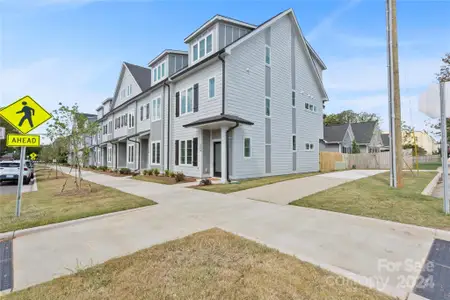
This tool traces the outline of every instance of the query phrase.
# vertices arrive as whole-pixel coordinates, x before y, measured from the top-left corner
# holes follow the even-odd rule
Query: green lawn
[[[436,170],[437,168],[442,166],[441,162],[429,162],[427,163],[419,163],[419,170]],[[416,167],[416,165],[414,163],[413,169],[417,168]]]
[[[18,219],[15,214],[16,195],[3,195],[0,199],[0,232],[5,232],[55,223],[92,216],[156,204],[150,200],[125,193],[115,189],[91,183],[92,191],[89,191],[88,182],[84,181],[81,190],[77,191],[72,176],[67,182],[66,191],[60,193],[61,188],[67,177],[59,172],[56,180],[54,170],[48,178],[49,170],[39,170],[36,174],[38,188],[37,192],[24,193],[22,198],[21,215]]]
[[[225,299],[248,300],[252,299],[269,300],[279,299],[340,300],[394,300],[390,297],[315,266],[257,243],[217,229],[212,229],[177,240],[172,241],[143,250],[130,255],[110,260],[103,264],[86,269],[72,275],[66,276],[20,291],[3,296],[5,300],[18,299],[22,300],[29,299],[49,300],[70,299],[84,300],[97,299],[150,299],[155,300],[182,299],[208,300]]]
[[[422,226],[450,230],[450,216],[445,216],[442,210],[442,200],[429,196],[420,195],[423,190],[436,174],[435,172],[420,172],[417,177],[412,175],[411,172],[404,172],[405,176],[404,189],[394,189],[389,186],[389,173],[387,172],[375,176],[351,182],[295,201],[290,204],[294,205],[327,210],[350,214],[363,216]]]
[[[289,180],[306,177],[322,174],[318,172],[312,173],[291,174],[275,176],[247,179],[239,181],[239,183],[223,184],[215,184],[207,186],[198,186],[194,188],[212,192],[214,192],[226,194],[240,191],[248,189],[262,186],[284,181]]]

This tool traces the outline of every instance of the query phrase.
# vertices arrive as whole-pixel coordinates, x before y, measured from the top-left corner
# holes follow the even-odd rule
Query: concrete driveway
[[[291,202],[302,198],[348,182],[372,176],[377,174],[387,172],[384,170],[350,170],[346,171],[329,173],[286,181],[237,192],[231,194],[232,195],[249,199],[270,202],[282,205],[286,205]]]

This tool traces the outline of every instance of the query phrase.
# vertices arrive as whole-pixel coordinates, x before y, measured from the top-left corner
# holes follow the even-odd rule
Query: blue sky
[[[28,93],[49,110],[56,108],[58,101],[69,105],[77,101],[82,111],[94,113],[100,102],[114,93],[122,61],[144,65],[166,48],[187,50],[183,39],[207,20],[217,13],[258,25],[284,9],[293,8],[306,37],[324,61],[328,68],[324,73],[324,81],[330,100],[326,107],[326,113],[337,112],[346,109],[374,112],[383,117],[382,129],[387,130],[387,118],[385,20],[385,2],[381,0],[317,0],[295,1],[198,1],[42,0],[0,0],[0,104],[5,105]],[[418,111],[418,96],[432,83],[441,63],[439,58],[450,51],[450,23],[448,16],[450,1],[401,1],[397,2],[403,120],[419,129],[423,129],[428,118]]]

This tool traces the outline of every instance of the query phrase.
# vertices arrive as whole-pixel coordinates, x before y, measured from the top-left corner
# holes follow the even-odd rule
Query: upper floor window
[[[143,121],[144,117],[144,108],[142,105],[140,108],[140,121]]]
[[[191,113],[193,110],[193,88],[191,87],[187,89],[180,92],[181,99],[180,104],[180,109],[181,115],[188,113]]]
[[[153,73],[153,81],[157,81],[157,70],[158,69],[154,68]]]
[[[317,106],[314,105],[309,103],[305,103],[305,109],[310,111],[313,112],[317,112]]]
[[[152,121],[156,121],[161,119],[161,98],[157,98],[152,100]]]
[[[215,77],[209,79],[209,98],[211,98],[215,97]]]
[[[161,64],[161,69],[162,77],[166,76],[165,75],[165,62]]]
[[[146,105],[146,119],[149,119],[150,109],[150,105],[148,102]]]
[[[265,50],[265,63],[268,65],[272,64],[271,63],[271,49],[270,47],[266,45]]]
[[[153,71],[153,82],[159,81],[159,80],[163,79],[166,75],[165,61],[162,62],[158,64],[159,65],[154,66]]]
[[[205,37],[204,37],[194,44],[192,48],[193,56],[193,61],[195,61],[202,58],[206,55],[212,52],[213,44],[212,33]]]
[[[135,122],[135,117],[134,113],[129,113],[128,116],[128,128],[134,128]]]

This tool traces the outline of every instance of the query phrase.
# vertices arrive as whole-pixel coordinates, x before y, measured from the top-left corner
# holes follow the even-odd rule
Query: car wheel
[[[23,182],[24,185],[28,185],[30,182],[30,178],[25,178]]]
[[[34,179],[34,173],[32,173],[30,178],[33,179]]]

